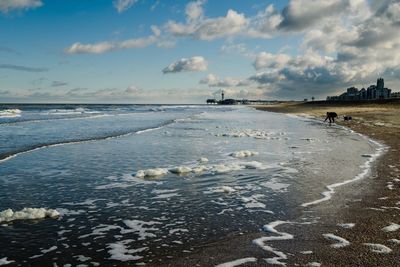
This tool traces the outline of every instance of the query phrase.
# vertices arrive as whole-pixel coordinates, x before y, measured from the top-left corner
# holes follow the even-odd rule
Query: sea
[[[305,116],[292,116],[262,111],[243,106],[169,105],[122,105],[23,104],[17,105],[0,105],[0,265],[21,266],[83,266],[156,265],[164,260],[190,256],[196,249],[231,236],[248,234],[268,230],[274,235],[278,232],[272,227],[283,221],[292,221],[302,217],[310,208],[336,202],[335,193],[346,188],[348,184],[368,179],[372,162],[384,151],[380,144],[348,129]],[[267,250],[275,261],[279,255],[264,245],[267,240],[248,240],[255,248]]]

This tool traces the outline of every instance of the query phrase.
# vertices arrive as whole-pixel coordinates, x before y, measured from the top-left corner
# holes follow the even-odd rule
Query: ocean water
[[[0,107],[0,211],[11,209],[18,211],[26,207],[56,209],[61,215],[55,218],[15,220],[0,222],[0,262],[8,262],[12,265],[57,266],[85,264],[89,266],[121,264],[127,262],[134,264],[151,264],[166,258],[190,255],[196,247],[220,240],[229,235],[258,232],[263,225],[276,221],[294,220],[302,215],[307,208],[335,200],[334,192],[348,183],[367,177],[370,164],[382,150],[377,143],[343,128],[329,125],[314,120],[258,111],[248,107],[220,106],[103,105],[21,105]]]

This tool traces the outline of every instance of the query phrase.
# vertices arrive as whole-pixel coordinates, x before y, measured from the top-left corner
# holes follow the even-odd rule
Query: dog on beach
[[[335,118],[338,117],[337,113],[335,112],[327,112],[326,117],[327,118],[323,121],[326,122],[329,118],[329,123],[335,122]]]

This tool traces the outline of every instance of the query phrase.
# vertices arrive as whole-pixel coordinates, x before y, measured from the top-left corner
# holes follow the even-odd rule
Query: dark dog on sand
[[[335,122],[335,118],[338,117],[337,113],[333,112],[327,112],[326,116],[326,120],[325,118],[324,122],[328,120],[329,118],[329,123]]]

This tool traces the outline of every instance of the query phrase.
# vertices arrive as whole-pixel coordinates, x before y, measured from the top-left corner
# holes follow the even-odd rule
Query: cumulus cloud
[[[204,1],[196,1],[188,4],[185,11],[186,15],[186,23],[180,23],[173,21],[169,21],[165,26],[168,32],[176,36],[191,36],[197,39],[210,41],[219,38],[230,36],[240,32],[245,29],[248,22],[244,15],[233,10],[228,10],[226,16],[214,18],[204,18],[202,5],[206,2]]]
[[[152,26],[151,29],[153,33],[152,35],[146,37],[126,40],[117,42],[110,42],[108,41],[90,44],[83,44],[78,42],[73,44],[69,47],[64,50],[68,54],[82,54],[86,53],[93,54],[100,54],[112,51],[124,49],[141,48],[149,46],[156,43],[158,41],[161,34],[161,30],[156,26]]]
[[[196,57],[188,58],[183,58],[176,61],[175,61],[163,69],[162,71],[164,74],[171,73],[175,73],[189,71],[193,72],[206,71],[207,69],[208,64],[206,60],[202,57],[200,56],[194,56]]]
[[[227,87],[244,86],[248,85],[248,82],[247,81],[242,79],[229,77],[222,79],[221,79],[217,76],[213,74],[209,74],[198,83],[203,84],[205,84],[209,86],[210,87]]]
[[[1,0],[0,3],[0,12],[4,13],[8,13],[12,11],[21,10],[25,10],[37,8],[42,6],[43,4],[41,0]]]
[[[138,0],[114,0],[113,5],[114,3],[114,6],[117,10],[120,14],[121,13],[132,7],[137,1]]]
[[[32,72],[45,72],[49,70],[47,68],[43,68],[31,67],[17,65],[9,64],[0,64],[0,69],[7,69],[19,71]]]

